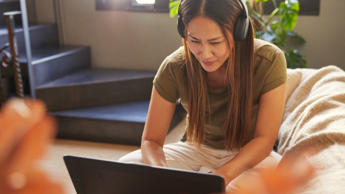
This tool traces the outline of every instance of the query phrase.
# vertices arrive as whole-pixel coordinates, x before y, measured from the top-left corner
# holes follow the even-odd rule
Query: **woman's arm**
[[[238,176],[245,171],[254,167],[269,155],[272,150],[273,146],[278,134],[285,105],[285,84],[284,84],[264,94],[260,98],[257,116],[257,121],[256,121],[254,138],[244,146],[234,158],[225,164],[216,171],[215,174],[218,174],[224,177],[226,185]]]
[[[165,138],[167,134],[176,105],[175,103],[171,103],[160,96],[154,87],[153,87],[150,104],[146,121],[142,138],[141,149],[142,156],[144,163],[157,166],[162,166],[166,167],[167,166],[164,153],[162,148],[164,144]]]

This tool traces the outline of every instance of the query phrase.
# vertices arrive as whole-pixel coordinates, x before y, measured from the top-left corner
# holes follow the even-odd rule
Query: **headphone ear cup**
[[[241,14],[237,19],[234,26],[233,35],[235,41],[242,41],[246,39],[248,31],[249,25],[249,19],[247,17],[243,17]]]
[[[185,26],[183,22],[182,17],[181,15],[178,15],[177,26],[178,33],[179,33],[182,38],[185,38]]]

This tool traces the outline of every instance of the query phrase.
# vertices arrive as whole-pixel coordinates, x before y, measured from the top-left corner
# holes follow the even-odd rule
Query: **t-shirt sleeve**
[[[156,75],[153,81],[153,84],[155,88],[160,95],[162,97],[166,100],[170,102],[175,103],[179,97],[179,92],[178,87],[177,78],[174,71],[174,64],[170,62],[169,61],[169,57],[162,62],[162,63],[159,69],[158,70]]]
[[[263,86],[261,93],[262,94],[266,93],[285,83],[286,83],[287,79],[286,60],[283,52],[279,50],[280,51],[276,51],[275,56],[272,61],[272,63],[269,69],[267,70]]]

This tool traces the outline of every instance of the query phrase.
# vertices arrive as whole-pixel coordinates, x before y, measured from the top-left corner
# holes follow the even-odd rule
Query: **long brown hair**
[[[252,24],[250,25],[246,39],[243,41],[235,41],[233,38],[233,30],[236,19],[243,9],[237,0],[184,0],[181,6],[181,12],[185,26],[187,26],[185,30],[185,37],[187,37],[187,29],[190,21],[197,16],[207,17],[215,21],[221,28],[226,38],[230,49],[229,58],[226,62],[225,82],[229,83],[228,96],[229,96],[227,117],[224,124],[225,132],[225,145],[227,149],[239,149],[245,145],[250,139],[252,108],[253,99],[252,98],[252,90],[254,55],[254,36]],[[183,39],[185,49],[187,76],[189,93],[188,94],[188,111],[187,120],[188,124],[187,131],[187,141],[194,143],[198,146],[202,143],[203,139],[206,114],[206,109],[210,107],[207,92],[207,87],[206,72],[202,67],[197,59],[190,50],[186,39]]]

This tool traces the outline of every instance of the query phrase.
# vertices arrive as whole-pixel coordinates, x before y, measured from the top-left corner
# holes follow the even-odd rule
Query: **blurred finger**
[[[55,183],[49,179],[49,177],[44,172],[39,170],[35,170],[35,172],[29,174],[31,175],[29,179],[28,178],[28,182],[27,186],[22,189],[18,194],[32,194],[43,193],[56,194],[60,194],[64,193],[63,191],[63,187],[59,184]]]
[[[263,182],[264,182],[269,193],[275,193],[288,194],[295,193],[300,187],[305,185],[314,175],[314,168],[306,156],[300,156],[295,158],[295,160],[280,166],[276,169],[264,172],[262,175]]]
[[[26,174],[32,164],[44,154],[47,146],[50,142],[54,134],[55,130],[55,121],[51,116],[47,116],[36,124],[32,128],[25,136],[22,140],[16,147],[14,151],[10,156],[7,162],[7,166],[6,170],[9,174],[18,172]]]
[[[37,169],[32,169],[28,176],[26,178],[26,184],[19,188],[17,187],[11,187],[11,185],[7,185],[6,187],[1,187],[1,193],[12,194],[39,194],[43,193],[56,194],[60,194],[64,193],[63,186],[50,180],[48,176],[42,171]]]
[[[13,148],[20,141],[30,128],[42,118],[45,114],[46,109],[43,103],[39,101],[24,100],[18,99],[12,99],[7,102],[1,110],[0,115],[0,165],[4,160],[4,158],[8,157],[8,154],[12,152]]]

